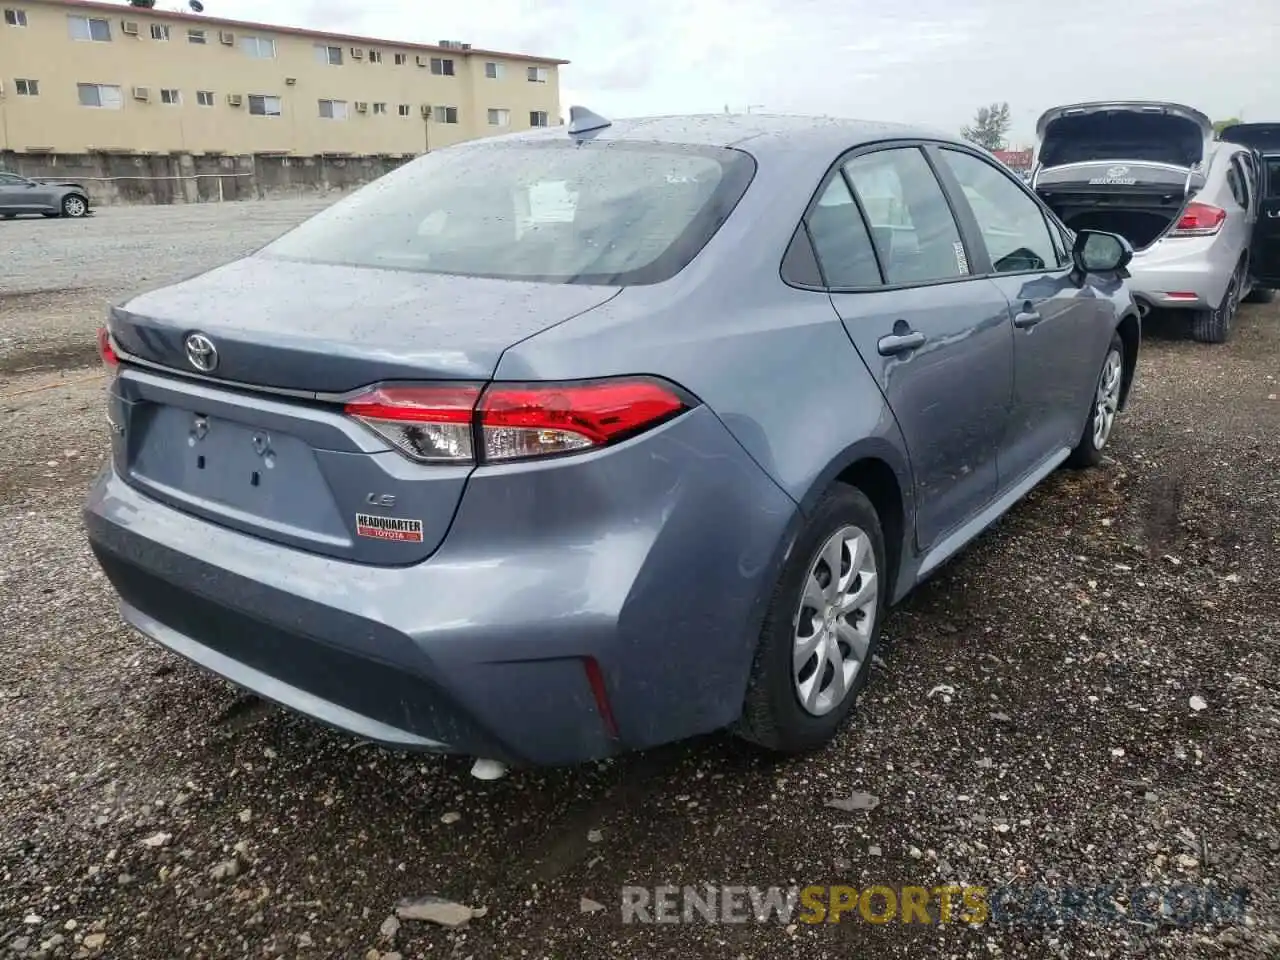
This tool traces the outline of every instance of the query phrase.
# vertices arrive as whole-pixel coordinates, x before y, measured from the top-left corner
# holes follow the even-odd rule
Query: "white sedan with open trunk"
[[[1257,155],[1246,146],[1216,140],[1210,118],[1192,108],[1172,103],[1114,101],[1059,106],[1044,113],[1037,124],[1038,147],[1032,182],[1036,191],[1072,230],[1103,230],[1125,236],[1136,251],[1129,269],[1132,295],[1144,313],[1155,307],[1190,310],[1193,336],[1204,343],[1227,341],[1238,305],[1253,290],[1276,286],[1274,279],[1259,276],[1250,261],[1259,208],[1261,172]]]

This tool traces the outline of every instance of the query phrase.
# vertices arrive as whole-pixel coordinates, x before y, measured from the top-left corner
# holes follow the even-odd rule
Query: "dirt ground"
[[[1096,472],[1057,474],[888,617],[887,644],[854,723],[824,752],[779,762],[721,735],[578,769],[515,773],[492,784],[471,779],[465,761],[387,753],[255,701],[124,629],[82,537],[78,508],[107,446],[102,377],[88,359],[103,304],[133,282],[156,282],[252,248],[309,210],[248,203],[215,210],[104,211],[92,221],[0,224],[0,242],[65,252],[119,239],[147,264],[146,278],[29,259],[0,278],[0,957],[463,958],[1104,957],[1280,957],[1280,305],[1245,307],[1231,344],[1212,348],[1183,339],[1175,323],[1149,324],[1131,411],[1120,420],[1110,458]],[[1119,892],[1106,916],[1023,910],[982,925],[869,923],[854,911],[841,922],[622,923],[622,887],[904,885]],[[1184,923],[1180,910],[1138,909],[1125,890],[1248,891],[1244,913]],[[438,895],[485,911],[460,930],[389,918],[400,898]],[[854,792],[875,795],[875,808],[843,811],[826,803]]]

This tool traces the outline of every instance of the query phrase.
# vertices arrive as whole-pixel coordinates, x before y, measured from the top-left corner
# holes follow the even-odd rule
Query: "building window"
[[[487,111],[488,115],[488,124],[492,126],[505,127],[509,125],[510,121],[510,111],[507,109],[497,109],[491,108]]]
[[[16,94],[20,96],[39,96],[39,85],[37,80],[31,79],[16,79],[15,84]]]
[[[368,63],[383,63],[383,52],[372,49],[368,49]]]
[[[407,63],[407,54],[403,53],[396,53],[394,56],[394,61],[395,65],[403,65]]]
[[[430,61],[431,74],[446,76],[455,76],[454,59],[433,57]]]
[[[345,120],[349,117],[347,101],[333,100],[322,100],[318,100],[319,112],[319,117],[326,119],[341,120]]]
[[[173,88],[162,88],[160,91],[160,103],[168,105],[181,105],[181,97],[180,90]]]
[[[188,29],[187,34],[188,43],[205,45],[207,41],[204,29]]]
[[[372,104],[372,112],[376,115],[385,115],[387,112],[387,104],[384,102],[376,102]]]
[[[197,102],[199,106],[206,107],[210,107],[214,106],[214,91],[197,91]]]
[[[68,16],[69,35],[73,40],[107,42],[111,40],[110,25],[108,19],[91,18],[79,16]]]
[[[434,118],[437,123],[441,123],[454,124],[458,123],[458,108],[454,106],[434,106]]]
[[[408,104],[400,104],[398,108],[399,117],[407,117],[411,116],[411,106]]]
[[[485,77],[488,79],[503,79],[505,72],[505,66],[497,62],[485,62]]]
[[[274,39],[251,36],[241,37],[241,49],[250,57],[261,59],[274,59],[276,55],[275,43]]]
[[[278,96],[260,95],[250,94],[248,98],[249,104],[249,113],[254,116],[277,117],[281,116],[281,100]]]
[[[548,113],[545,111],[531,111],[529,115],[531,127],[544,127],[548,126]]]
[[[322,63],[326,63],[330,65],[343,65],[343,51],[341,47],[337,46],[316,45],[315,50],[317,60]]]
[[[168,41],[170,38],[170,26],[162,24],[151,24],[150,29],[151,39],[159,41]]]
[[[10,9],[6,8],[4,11],[4,21],[6,25],[17,27],[27,27],[27,15],[25,10],[21,9]]]
[[[123,101],[121,89],[118,85],[87,84],[77,84],[79,102],[82,106],[107,109],[121,109]]]
[[[528,82],[545,83],[548,81],[548,70],[544,67],[530,66],[527,70],[527,78]]]

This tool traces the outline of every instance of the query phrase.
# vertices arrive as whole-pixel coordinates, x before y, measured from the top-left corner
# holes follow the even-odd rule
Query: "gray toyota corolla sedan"
[[[1097,464],[1133,380],[1141,328],[1123,280],[1131,249],[1114,234],[1067,231],[1028,188],[987,154],[949,138],[903,127],[824,119],[753,116],[609,121],[575,107],[569,125],[433,151],[345,199],[251,256],[112,308],[99,345],[114,374],[108,399],[113,452],[86,505],[87,534],[132,626],[170,649],[258,694],[374,742],[524,764],[567,764],[727,728],[777,751],[810,750],[833,737],[866,680],[885,611],[1062,464]]]

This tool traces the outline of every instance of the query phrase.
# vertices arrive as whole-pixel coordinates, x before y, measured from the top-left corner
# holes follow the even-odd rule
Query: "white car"
[[[1043,113],[1037,124],[1037,153],[1032,179],[1033,188],[1072,230],[1092,229],[1122,234],[1136,250],[1129,267],[1131,291],[1143,314],[1156,307],[1191,311],[1192,337],[1202,342],[1220,343],[1228,340],[1238,304],[1256,287],[1270,287],[1252,270],[1251,249],[1259,212],[1261,173],[1258,155],[1244,145],[1215,140],[1210,118],[1191,107],[1165,102],[1113,101],[1060,106]]]

